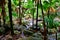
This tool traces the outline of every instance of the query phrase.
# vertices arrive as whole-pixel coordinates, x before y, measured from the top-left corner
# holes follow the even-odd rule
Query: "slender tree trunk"
[[[38,25],[38,2],[37,5],[37,9],[36,20],[36,29]]]
[[[43,20],[44,32],[44,40],[47,40],[47,36],[46,27],[44,19],[44,15],[43,8],[41,1],[42,0],[40,0],[40,4],[42,13]]]
[[[20,21],[19,23],[21,26],[22,22],[21,13],[21,0],[19,0],[19,17]]]
[[[3,21],[3,25],[0,24],[0,26],[3,26],[5,29],[5,18],[6,14],[5,9],[5,0],[1,0],[0,2],[1,4],[0,5],[2,9],[2,10],[0,18],[0,22],[1,24],[1,15],[2,17]],[[3,35],[4,37],[5,35],[5,30]]]
[[[5,24],[5,14],[6,16],[5,10],[5,6],[3,2],[2,6],[2,10],[3,22],[3,27]]]
[[[56,33],[56,40],[57,40],[57,31]]]
[[[5,29],[5,18],[6,14],[5,9],[5,0],[1,0],[0,2],[0,6],[2,9],[2,11],[0,17],[0,28],[1,26],[1,17],[2,15],[3,22],[3,26]]]
[[[3,27],[5,24],[5,0],[0,0],[0,6],[2,9],[2,10],[0,18],[0,22],[1,24],[1,15],[3,17]],[[0,26],[1,26],[2,25],[0,25]]]
[[[8,5],[9,13],[10,23],[11,31],[11,35],[15,34],[14,33],[13,28],[12,17],[12,11],[11,4],[11,0],[8,0]]]
[[[5,26],[5,18],[6,14],[5,9],[5,0],[2,0],[1,3],[2,13],[1,13],[3,17],[3,26]]]

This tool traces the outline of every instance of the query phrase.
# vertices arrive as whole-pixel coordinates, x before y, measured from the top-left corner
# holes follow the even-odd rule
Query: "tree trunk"
[[[2,9],[2,11],[0,17],[0,27],[1,25],[1,15],[3,18],[3,27],[5,24],[5,13],[6,15],[5,10],[5,0],[0,0],[0,5]]]
[[[47,36],[46,27],[44,19],[44,15],[43,8],[41,1],[42,0],[40,0],[40,4],[42,13],[43,21],[44,33],[44,40],[47,40]]]
[[[57,31],[56,33],[56,40],[57,40]]]
[[[5,24],[5,14],[6,16],[5,7],[4,6],[6,5],[2,4],[2,10],[3,22],[3,27]]]
[[[21,0],[19,0],[19,16],[20,22],[19,21],[20,26],[22,24],[22,20],[21,13],[22,15],[21,10]]]
[[[40,3],[37,3],[37,9],[36,20],[36,28],[37,30],[38,22],[38,4]]]
[[[11,0],[8,0],[8,4],[9,14],[10,21],[11,33],[12,37],[14,33],[13,28],[12,17],[12,13],[11,9],[12,11],[11,4]]]

